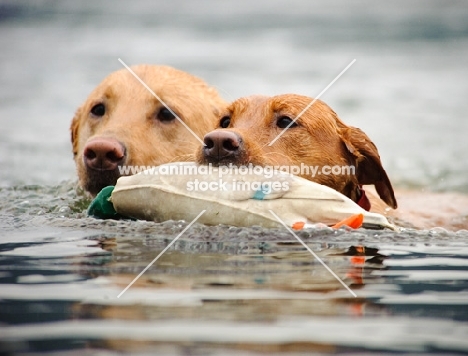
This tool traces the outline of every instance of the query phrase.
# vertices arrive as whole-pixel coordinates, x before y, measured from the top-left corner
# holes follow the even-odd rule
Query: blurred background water
[[[468,87],[468,5],[463,1],[395,1],[388,3],[361,1],[348,2],[340,0],[311,2],[299,0],[287,1],[251,1],[221,2],[208,0],[196,1],[94,1],[90,2],[1,0],[0,8],[0,186],[23,184],[56,184],[62,180],[75,178],[68,127],[74,112],[92,90],[107,74],[122,67],[117,58],[129,64],[147,63],[171,65],[199,76],[218,88],[227,101],[251,94],[275,94],[293,92],[315,97],[355,57],[356,63],[322,98],[348,123],[362,128],[373,139],[380,151],[385,166],[396,184],[443,190],[468,191],[468,123],[466,119]]]
[[[195,74],[218,88],[226,100],[252,94],[298,93],[314,97],[353,59],[357,61],[322,97],[346,123],[362,128],[378,146],[384,165],[396,186],[424,190],[468,192],[468,100],[468,5],[465,1],[399,0],[390,2],[326,0],[149,1],[0,0],[0,355],[89,355],[212,354],[232,355],[336,353],[349,354],[465,354],[468,349],[468,230],[448,231],[443,229],[391,231],[312,229],[298,234],[359,297],[354,299],[286,230],[194,225],[120,300],[116,296],[186,226],[186,222],[104,221],[86,217],[85,210],[90,200],[75,190],[76,177],[71,150],[69,126],[76,109],[99,82],[111,72],[122,68],[118,58],[130,65],[142,63],[170,65]]]

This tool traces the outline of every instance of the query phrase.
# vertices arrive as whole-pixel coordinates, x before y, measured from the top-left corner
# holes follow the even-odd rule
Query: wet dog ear
[[[81,120],[80,120],[82,112],[82,107],[81,107],[79,108],[78,108],[73,119],[72,120],[70,128],[73,153],[74,157],[77,156],[78,152],[78,133],[80,125]]]
[[[357,128],[351,127],[341,128],[341,137],[346,149],[355,159],[356,172],[356,176],[360,185],[373,184],[381,199],[388,205],[394,209],[397,209],[397,203],[391,183],[382,165],[378,151],[375,145],[363,131]]]

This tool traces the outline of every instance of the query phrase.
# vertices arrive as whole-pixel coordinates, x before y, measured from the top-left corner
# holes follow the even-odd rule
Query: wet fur
[[[230,126],[224,129],[218,126],[218,130],[230,130],[242,136],[243,151],[233,164],[242,165],[246,164],[278,166],[278,165],[297,166],[303,165],[321,167],[328,166],[345,166],[352,165],[356,167],[356,175],[318,175],[314,177],[303,175],[304,178],[326,185],[357,201],[360,185],[374,185],[381,199],[392,208],[396,208],[397,204],[392,186],[380,160],[377,148],[365,133],[359,129],[344,124],[330,107],[318,99],[296,122],[299,126],[290,128],[271,146],[267,146],[283,129],[278,127],[276,123],[279,117],[284,116],[294,119],[313,99],[308,97],[292,94],[286,94],[273,97],[255,96],[241,98],[234,101],[219,117],[230,117]],[[198,149],[197,158],[198,163],[207,163],[202,151]]]
[[[163,105],[126,69],[122,69],[109,75],[94,89],[84,103],[78,108],[71,124],[71,139],[73,147],[73,154],[76,165],[80,185],[94,195],[109,182],[117,179],[112,172],[92,172],[85,167],[83,160],[83,150],[87,142],[97,137],[114,138],[125,145],[127,157],[124,164],[137,166],[158,165],[173,161],[187,160],[187,156],[199,145],[199,141],[177,120],[164,122],[157,119],[157,114]],[[132,66],[132,70],[201,138],[211,129],[219,115],[220,111],[226,104],[214,88],[207,85],[204,81],[185,72],[167,66],[145,65]],[[95,117],[90,112],[91,108],[98,103],[103,103],[106,107],[106,114],[102,117]]]

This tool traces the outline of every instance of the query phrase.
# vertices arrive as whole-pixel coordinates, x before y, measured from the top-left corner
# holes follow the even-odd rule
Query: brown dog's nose
[[[116,169],[118,165],[124,161],[126,155],[125,148],[119,141],[111,138],[97,138],[87,143],[84,148],[83,157],[86,167],[96,170],[105,170],[107,171]]]
[[[241,150],[242,143],[242,139],[240,135],[234,132],[227,130],[216,130],[205,135],[204,140],[205,145],[203,148],[203,153],[205,158],[209,161],[213,163],[218,163],[224,159],[226,160],[233,161]]]

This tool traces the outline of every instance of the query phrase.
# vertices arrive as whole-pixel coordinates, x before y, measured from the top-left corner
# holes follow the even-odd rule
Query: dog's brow
[[[285,132],[293,123],[299,119],[299,117],[303,115],[320,97],[349,69],[356,61],[356,59],[354,59],[327,85],[317,96],[317,97],[312,100],[297,116],[294,120],[277,135],[268,145],[269,146],[273,145]]]
[[[301,120],[300,119],[300,118],[296,116],[299,111],[295,106],[293,107],[284,102],[280,102],[274,106],[272,112],[274,116],[278,117],[283,116],[287,116],[293,119],[297,117],[297,121]]]
[[[153,96],[161,102],[161,104],[165,106],[176,118],[203,146],[205,146],[205,144],[203,140],[180,118],[161,98],[135,73],[134,72],[125,62],[119,58],[118,57],[119,62],[141,83]]]

